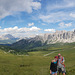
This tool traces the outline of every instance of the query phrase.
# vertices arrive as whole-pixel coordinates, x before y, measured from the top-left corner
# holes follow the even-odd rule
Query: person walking
[[[66,72],[65,67],[64,61],[65,61],[63,56],[61,56],[60,52],[58,55],[58,67],[57,65],[58,69],[59,75],[61,75],[61,73],[64,75],[65,75]]]
[[[58,63],[57,59],[58,61],[58,55],[57,57],[56,55],[54,60],[52,60],[50,67],[50,74],[53,75],[57,75],[57,61]]]

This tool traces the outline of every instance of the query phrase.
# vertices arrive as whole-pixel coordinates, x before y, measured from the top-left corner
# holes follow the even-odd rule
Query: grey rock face
[[[15,49],[29,49],[42,46],[44,45],[58,43],[60,42],[65,43],[70,43],[75,42],[75,31],[57,31],[54,33],[48,33],[40,35],[36,35],[38,36],[32,38],[28,38],[22,39],[18,41],[17,42],[12,44],[11,47]]]
[[[67,43],[75,42],[75,30],[73,31],[56,31],[55,33],[45,34],[41,35],[43,36],[40,35],[35,37],[35,40],[41,40],[43,44],[44,43],[46,42],[48,44],[60,42]]]

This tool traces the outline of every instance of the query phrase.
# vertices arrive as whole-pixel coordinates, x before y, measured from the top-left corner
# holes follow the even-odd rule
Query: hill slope
[[[75,75],[75,44],[68,44],[70,45],[65,45],[65,47],[63,46],[60,47],[64,49],[59,51],[58,51],[47,56],[44,56],[44,55],[54,51],[51,50],[53,49],[49,49],[49,51],[42,51],[28,52],[29,55],[28,56],[24,55],[15,55],[8,53],[3,52],[5,51],[0,50],[0,74],[3,75],[49,75],[50,64],[52,59],[54,59],[54,55],[55,56],[59,53],[60,53],[64,56],[65,60],[66,69],[67,71],[66,75]],[[55,47],[54,49],[55,51],[57,47]],[[61,48],[59,47],[58,47],[59,49]]]

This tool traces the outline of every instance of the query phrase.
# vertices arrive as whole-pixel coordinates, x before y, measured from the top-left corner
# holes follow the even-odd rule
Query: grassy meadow
[[[62,49],[64,50],[61,50],[57,51],[53,53],[50,52],[54,52],[50,49],[47,51],[38,51],[28,52],[28,55],[16,55],[5,52],[1,50],[0,51],[0,75],[49,75],[50,64],[52,59],[54,59],[54,55],[55,56],[59,53],[60,53],[64,56],[65,60],[66,70],[67,70],[66,75],[75,75],[75,49],[74,45],[72,46],[73,45],[69,46],[62,46]],[[52,53],[50,54],[46,56],[43,56],[49,53]],[[53,51],[55,49],[56,50],[56,48],[53,48]],[[59,48],[60,50],[60,47]]]

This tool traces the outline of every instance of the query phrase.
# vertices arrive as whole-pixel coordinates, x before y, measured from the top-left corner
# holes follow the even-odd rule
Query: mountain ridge
[[[47,34],[39,35],[36,36],[32,38],[22,39],[18,41],[17,42],[12,44],[11,46],[12,48],[16,48],[19,49],[17,48],[24,49],[28,49],[42,46],[50,44],[61,43],[61,42],[64,43],[70,43],[75,42],[75,30],[73,31],[57,31],[54,33]]]

